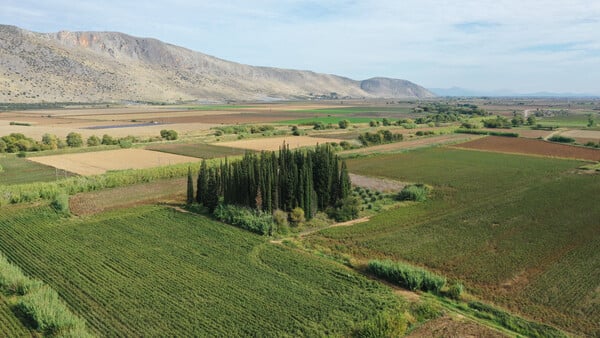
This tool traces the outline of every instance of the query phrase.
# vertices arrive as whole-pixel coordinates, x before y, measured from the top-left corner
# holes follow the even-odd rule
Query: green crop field
[[[570,114],[565,116],[560,116],[540,118],[537,119],[537,123],[547,126],[574,127],[586,127],[588,123],[588,116],[584,114]],[[600,119],[600,115],[597,113],[592,113],[593,116],[597,124]]]
[[[153,145],[145,148],[151,150],[158,151],[180,155],[201,158],[205,158],[203,159],[242,155],[248,150],[236,148],[220,146],[202,143],[196,143],[192,144],[173,144]]]
[[[600,210],[597,197],[600,193],[600,175],[581,174],[575,169],[583,163],[575,161],[440,148],[432,148],[408,153],[347,160],[350,171],[358,174],[386,177],[405,182],[424,182],[434,187],[431,198],[426,202],[397,208],[375,216],[370,222],[350,227],[328,229],[306,239],[314,245],[326,246],[364,258],[389,258],[417,263],[450,277],[462,280],[473,294],[532,318],[586,335],[600,334]]]
[[[301,110],[294,110],[294,112],[311,113],[316,113],[338,115],[342,115],[351,114],[355,115],[365,113],[365,114],[380,113],[389,113],[389,115],[400,114],[407,114],[412,112],[412,109],[408,107],[354,107],[332,108],[315,109]]]
[[[353,328],[383,310],[403,307],[398,298],[386,287],[333,262],[275,244],[269,243],[267,239],[198,215],[178,212],[165,207],[147,206],[121,210],[96,215],[92,218],[62,218],[47,206],[31,207],[3,207],[0,217],[0,250],[29,276],[41,279],[55,289],[75,313],[86,319],[90,331],[100,336],[161,336],[166,334],[174,336],[347,336]],[[0,320],[5,321],[4,311],[0,303]]]
[[[26,160],[26,159],[14,157],[0,157],[0,165],[4,170],[0,172],[0,185],[7,185],[27,183],[53,181],[57,179],[57,174],[59,179],[61,178],[73,176],[74,175],[62,170],[57,171],[55,168]]]
[[[6,297],[0,293],[0,336],[5,337],[32,337],[32,332],[29,331],[19,319],[12,310],[9,304],[7,299],[2,297]]]

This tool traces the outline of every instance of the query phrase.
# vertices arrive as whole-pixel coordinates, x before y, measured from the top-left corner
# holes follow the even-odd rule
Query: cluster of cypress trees
[[[324,210],[330,207],[336,207],[351,194],[351,183],[345,161],[339,166],[339,159],[330,145],[319,145],[313,150],[291,150],[284,144],[278,152],[246,153],[242,160],[230,163],[227,159],[219,167],[210,167],[203,161],[198,175],[196,201],[203,204],[212,212],[218,204],[220,196],[225,204],[234,204],[268,212],[278,209],[290,211],[297,207],[302,207],[308,220],[319,210]]]

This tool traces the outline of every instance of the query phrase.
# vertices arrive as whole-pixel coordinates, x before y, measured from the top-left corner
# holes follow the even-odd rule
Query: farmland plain
[[[164,207],[146,206],[96,215],[92,218],[64,219],[47,207],[11,210],[8,206],[0,216],[0,249],[29,275],[43,280],[56,289],[74,312],[85,318],[91,331],[99,336],[156,336],[164,334],[190,336],[204,335],[243,336],[253,335],[293,336],[348,335],[356,325],[384,310],[400,309],[403,305],[387,288],[331,261],[270,243],[266,239],[194,214],[181,213]]]
[[[531,318],[549,323],[580,334],[594,335],[600,332],[600,307],[597,302],[600,277],[600,235],[597,221],[600,217],[595,196],[600,195],[600,175],[581,174],[576,169],[582,162],[574,161],[443,148],[432,148],[403,154],[374,156],[347,160],[351,172],[409,182],[422,182],[434,186],[432,198],[425,203],[394,209],[373,217],[370,222],[356,226],[326,230],[307,239],[311,245],[324,246],[362,258],[384,257],[416,263],[464,282],[472,293]]]

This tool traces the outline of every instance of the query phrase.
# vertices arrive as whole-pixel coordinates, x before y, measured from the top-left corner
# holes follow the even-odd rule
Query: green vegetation
[[[33,202],[40,200],[52,201],[62,193],[69,195],[96,190],[123,186],[169,178],[184,177],[187,173],[189,164],[175,164],[174,165],[136,170],[128,170],[109,172],[102,175],[90,176],[82,176],[72,177],[53,182],[41,182],[11,185],[9,186],[0,185],[0,206],[11,203],[13,204]],[[5,174],[1,174],[0,178],[3,178]]]
[[[16,122],[11,122],[8,124],[12,125],[21,126],[31,126],[31,124],[30,123]]]
[[[499,128],[510,129],[513,125],[511,121],[509,121],[506,117],[500,116],[496,116],[496,118],[490,119],[486,119],[482,120],[484,127],[489,128]]]
[[[227,126],[223,126],[211,128],[216,130],[215,136],[220,136],[223,134],[262,134],[266,136],[265,133],[270,132],[272,133],[275,129],[273,125],[229,125]]]
[[[402,114],[406,114],[411,112],[411,109],[406,107],[381,106],[379,107],[366,106],[364,107],[355,107],[333,108],[314,109],[306,110],[294,110],[295,113],[299,112],[304,113],[319,113],[335,115],[355,114],[359,114],[363,113],[365,114],[372,115],[369,113],[379,113]]]
[[[38,182],[47,182],[73,176],[73,174],[44,165],[21,158],[13,157],[0,157],[0,166],[3,170],[0,174],[0,185],[11,185]]]
[[[334,125],[339,124],[340,121],[345,120],[352,124],[361,123],[367,123],[372,120],[372,118],[364,117],[344,117],[340,120],[340,116],[322,116],[320,117],[308,118],[287,120],[283,120],[277,123],[283,125],[298,125],[305,126],[314,125],[318,123],[321,123],[325,125]]]
[[[575,139],[568,137],[557,135],[551,136],[553,137],[548,138],[549,141],[563,143],[574,143],[575,141]]]
[[[510,137],[518,137],[519,135],[518,133],[508,132],[499,132],[483,130],[473,129],[457,129],[453,132],[458,133],[466,134],[483,135],[497,136]]]
[[[84,321],[78,317],[72,314],[65,304],[60,300],[57,293],[39,280],[32,279],[24,275],[20,268],[12,264],[0,252],[0,293],[9,296],[16,297],[17,301],[15,307],[19,313],[32,322],[34,329],[41,333],[46,337],[91,337],[86,331],[86,326]]]
[[[74,148],[83,146],[83,140],[81,134],[73,132],[71,132],[67,135],[66,139],[66,143],[69,147],[73,147]]]
[[[411,201],[422,202],[426,200],[429,193],[431,189],[429,186],[422,184],[412,184],[404,187],[398,194],[396,198],[401,201]]]
[[[539,118],[536,122],[544,126],[550,126],[582,128],[587,127],[590,121],[590,115],[592,119],[593,119],[599,115],[595,113],[590,114],[571,114],[555,116]]]
[[[259,156],[253,153],[246,153],[241,161],[230,162],[226,161],[219,166],[208,167],[203,159],[198,175],[196,201],[202,204],[212,212],[217,206],[221,196],[224,204],[232,204],[272,213],[275,209],[291,212],[296,208],[302,209],[310,220],[316,213],[330,208],[341,209],[344,203],[340,202],[350,195],[351,185],[346,167],[343,162],[341,171],[339,167],[339,159],[330,145],[318,145],[314,149],[299,149],[291,151],[284,143],[278,152],[262,152]]]
[[[347,160],[351,172],[401,181],[424,182],[434,187],[428,201],[382,212],[359,226],[332,228],[306,238],[311,244],[334,249],[342,254],[350,254],[368,259],[378,257],[409,262],[435,270],[449,278],[461,280],[471,293],[486,300],[514,309],[530,318],[583,334],[592,335],[600,331],[600,308],[597,304],[597,289],[600,278],[600,240],[597,223],[600,213],[595,196],[599,195],[600,175],[580,175],[573,169],[581,166],[581,162],[574,161],[443,148],[432,148],[406,153]]]
[[[445,278],[418,267],[412,266],[408,264],[387,260],[383,261],[377,260],[371,260],[368,264],[368,272],[369,272],[390,282],[410,290],[419,290],[429,292],[440,293],[446,282]]]
[[[303,252],[268,243],[266,239],[195,214],[177,212],[165,207],[149,206],[132,208],[96,215],[92,218],[63,218],[48,207],[40,206],[32,208],[4,207],[0,216],[0,250],[32,277],[40,278],[57,291],[72,310],[85,319],[91,332],[99,336],[160,336],[166,333],[176,336],[202,336],[208,333],[219,336],[262,336],[266,333],[275,336],[348,336],[358,327],[374,319],[380,313],[403,313],[403,306],[388,288],[335,263]]]
[[[404,135],[400,134],[394,134],[388,130],[379,130],[375,133],[367,132],[364,133],[359,136],[359,140],[363,145],[367,146],[383,144],[395,142],[402,141]]]
[[[168,130],[164,129],[160,131],[160,137],[166,140],[177,140],[178,138],[178,133],[174,130]]]
[[[214,216],[221,221],[261,235],[271,235],[274,233],[275,227],[274,217],[269,213],[263,211],[231,205],[218,205],[214,211]]]

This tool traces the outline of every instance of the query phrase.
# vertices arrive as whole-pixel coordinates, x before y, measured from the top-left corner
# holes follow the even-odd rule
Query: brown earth
[[[121,149],[117,150],[112,150],[95,152],[35,157],[29,158],[30,161],[36,162],[61,169],[81,175],[95,175],[104,173],[109,170],[140,169],[182,163],[197,162],[198,158],[184,156],[141,149]]]
[[[464,317],[446,315],[439,318],[427,322],[406,336],[411,338],[424,337],[483,337],[490,338],[509,337],[509,336],[490,328],[477,323]]]
[[[116,209],[129,207],[142,204],[154,203],[173,200],[184,201],[186,190],[186,178],[178,178],[176,179],[162,180],[154,182],[138,184],[130,186],[107,189],[95,192],[79,193],[69,198],[70,212],[78,216],[85,216]]]
[[[342,155],[359,154],[379,153],[383,153],[399,151],[418,148],[431,145],[451,143],[471,139],[477,136],[464,134],[448,134],[438,136],[428,137],[407,141],[403,141],[387,144],[343,151],[338,154]]]
[[[541,140],[508,137],[488,136],[456,145],[454,147],[461,148],[499,152],[546,156],[553,157],[579,159],[596,161],[600,161],[600,150],[596,149],[554,143]]]
[[[373,177],[354,174],[350,173],[349,175],[352,185],[356,186],[375,190],[383,192],[397,192],[403,189],[407,183],[397,181],[389,179],[377,178]]]

